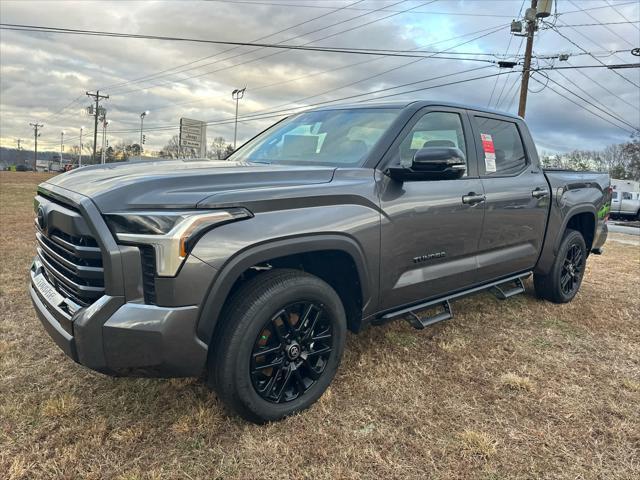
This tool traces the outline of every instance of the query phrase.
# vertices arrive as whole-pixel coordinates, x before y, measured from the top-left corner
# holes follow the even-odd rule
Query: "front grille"
[[[41,230],[36,223],[37,252],[44,269],[44,273],[51,284],[65,297],[82,307],[88,306],[104,294],[104,271],[101,251],[94,238],[84,235],[75,235],[71,232],[64,232],[59,228],[53,227],[45,231]],[[61,222],[59,223],[72,225],[74,222]],[[65,212],[61,208],[58,212]]]

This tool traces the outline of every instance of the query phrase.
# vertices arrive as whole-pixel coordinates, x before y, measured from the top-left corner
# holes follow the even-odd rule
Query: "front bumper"
[[[126,302],[124,297],[104,295],[93,304],[72,314],[49,294],[47,286],[42,279],[42,265],[36,257],[30,272],[31,280],[29,291],[35,309],[45,329],[64,353],[75,361],[93,370],[112,375],[178,377],[183,376],[199,376],[206,366],[207,346],[195,335],[199,310],[197,306],[165,307],[140,303]]]

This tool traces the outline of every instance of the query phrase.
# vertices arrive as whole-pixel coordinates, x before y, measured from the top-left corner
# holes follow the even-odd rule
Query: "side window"
[[[485,175],[505,175],[516,174],[525,168],[527,161],[522,140],[518,130],[516,124],[511,122],[476,116],[475,119],[480,137],[485,168]]]
[[[629,192],[623,192],[622,195],[622,200],[631,200],[632,198],[632,194]]]
[[[460,114],[449,112],[429,112],[424,115],[414,126],[401,143],[392,163],[404,166],[411,166],[414,155],[420,148],[437,147],[458,147],[466,156],[466,147]]]
[[[612,199],[618,199],[618,192],[614,191],[612,194]]]

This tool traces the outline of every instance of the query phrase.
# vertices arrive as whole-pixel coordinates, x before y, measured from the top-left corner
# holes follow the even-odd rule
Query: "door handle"
[[[482,194],[483,195],[479,195],[474,192],[470,192],[469,194],[463,196],[462,199],[462,204],[475,205],[486,201],[486,196]]]
[[[532,191],[532,197],[539,199],[549,195],[549,190],[538,187]]]

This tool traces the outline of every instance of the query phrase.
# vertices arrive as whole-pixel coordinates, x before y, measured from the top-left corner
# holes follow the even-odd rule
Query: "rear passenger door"
[[[483,113],[470,112],[470,116],[479,158],[478,167],[486,197],[484,221],[478,251],[478,272],[482,279],[487,281],[503,277],[533,268],[536,262],[543,243],[550,198],[549,186],[539,164],[535,147],[524,125],[516,119]]]

